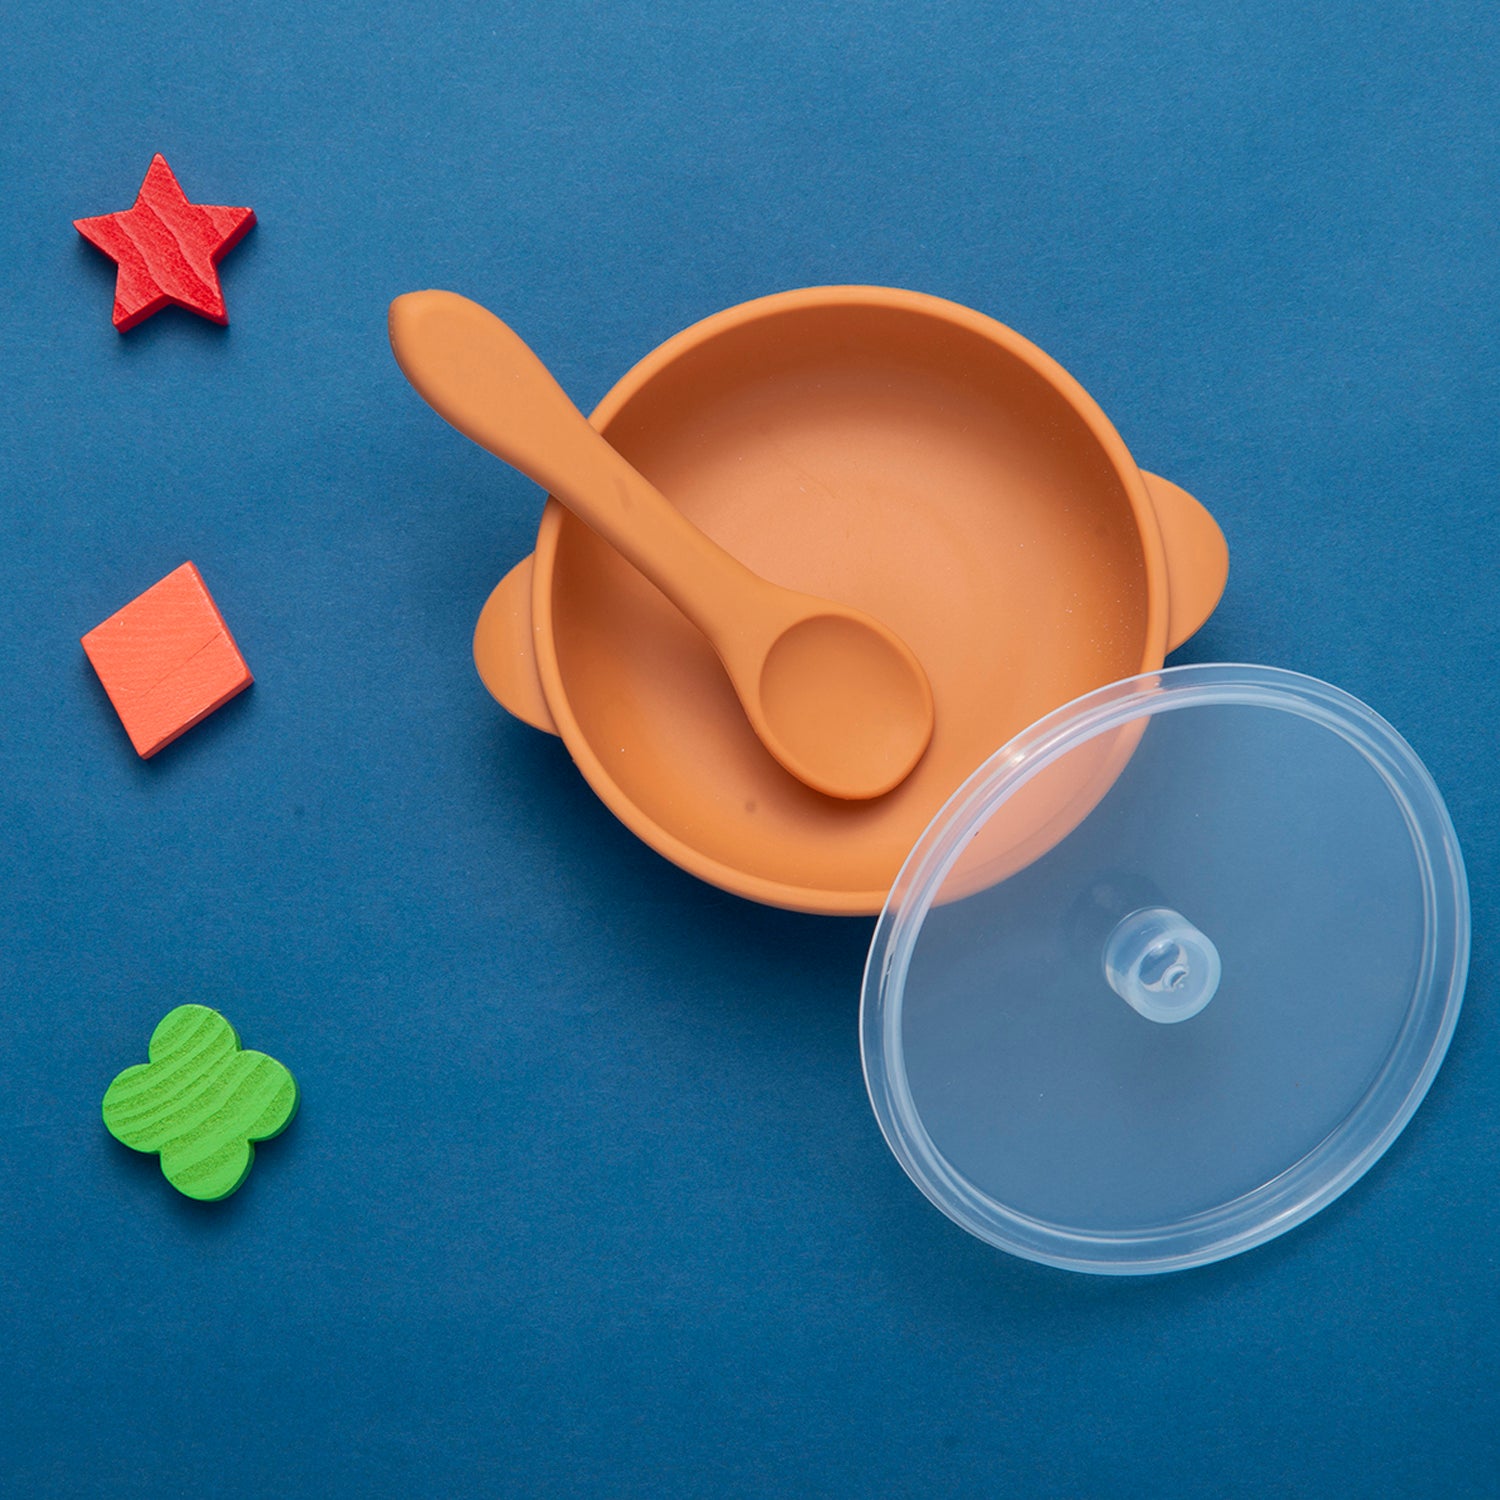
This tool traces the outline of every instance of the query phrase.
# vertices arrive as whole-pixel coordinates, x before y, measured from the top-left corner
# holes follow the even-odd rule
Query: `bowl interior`
[[[709,535],[768,579],[862,607],[901,634],[924,664],[936,698],[935,733],[925,758],[901,787],[874,802],[844,803],[813,793],[782,769],[756,739],[710,646],[670,603],[592,532],[550,501],[537,548],[541,666],[564,739],[596,792],[648,843],[703,878],[758,900],[815,912],[877,912],[905,856],[948,795],[994,750],[1051,709],[1098,686],[1152,666],[1146,565],[1138,517],[1102,418],[1086,419],[1033,360],[1049,363],[1001,326],[931,298],[902,303],[768,299],[761,314],[709,320],[633,370],[600,409],[608,439]]]

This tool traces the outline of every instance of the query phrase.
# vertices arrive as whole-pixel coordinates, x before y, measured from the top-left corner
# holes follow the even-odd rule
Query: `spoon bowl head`
[[[893,790],[911,772],[931,741],[934,702],[927,678],[909,648],[874,621],[854,612],[819,612],[803,616],[777,637],[764,658],[758,691],[761,736],[782,764],[801,780],[829,796],[852,800],[872,799]]]

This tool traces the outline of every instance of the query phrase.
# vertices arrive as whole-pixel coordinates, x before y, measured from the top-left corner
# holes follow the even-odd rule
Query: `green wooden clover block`
[[[116,1077],[104,1096],[102,1112],[105,1125],[118,1140],[137,1151],[159,1153],[166,1180],[186,1196],[201,1200],[218,1200],[234,1192],[249,1173],[254,1157],[253,1142],[277,1136],[291,1122],[298,1105],[298,1086],[288,1068],[262,1052],[242,1050],[238,1036],[224,1016],[206,1006],[185,1003],[169,1012],[157,1025],[150,1039],[147,1063],[129,1067]]]

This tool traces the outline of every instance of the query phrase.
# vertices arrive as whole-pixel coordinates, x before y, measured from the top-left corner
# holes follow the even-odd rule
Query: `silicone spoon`
[[[925,753],[933,729],[933,696],[927,677],[911,650],[887,628],[857,609],[775,585],[755,574],[701,532],[595,431],[523,340],[486,308],[453,292],[423,291],[398,296],[389,309],[389,332],[398,365],[419,394],[457,430],[534,480],[615,548],[666,595],[708,639],[718,653],[752,727],[769,752],[798,779],[826,795],[851,800],[875,798],[898,786]]]

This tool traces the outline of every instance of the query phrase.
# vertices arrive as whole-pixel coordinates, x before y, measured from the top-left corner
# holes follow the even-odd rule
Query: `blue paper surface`
[[[1483,1496],[1500,1489],[1496,920],[1500,409],[1499,10],[1478,0],[1408,5],[985,3],[648,3],[92,5],[66,0],[8,16],[0,182],[0,913],[0,1490],[14,1496],[531,1495]],[[474,677],[468,641],[487,590],[533,543],[539,492],[438,422],[404,385],[385,342],[389,298],[424,285],[466,291],[517,325],[586,409],[641,355],[696,318],[761,293],[829,281],[908,285],[983,309],[1032,338],[1084,382],[1142,462],[1203,498],[1230,538],[1233,576],[1219,613],[1177,659],[1259,661],[1319,675],[1362,697],[1405,732],[1447,795],[1474,885],[1474,971],[1453,1050],[1423,1110],[1375,1171],[1317,1219],[1250,1255],[1179,1277],[1104,1282],[1019,1263],[967,1237],[923,1201],[885,1149],[862,1091],[855,1024],[868,923],[767,911],[699,884],[632,839],[591,795],[558,743],[504,718]],[[225,1204],[188,1203],[101,1126],[102,1092],[174,1004],[207,1002],[298,1076],[303,1109]],[[200,566],[257,684],[148,764],[134,757],[77,638],[186,558]],[[129,206],[156,150],[195,201],[253,206],[260,222],[222,264],[229,329],[169,310],[122,338],[109,325],[114,271],[69,221]]]

